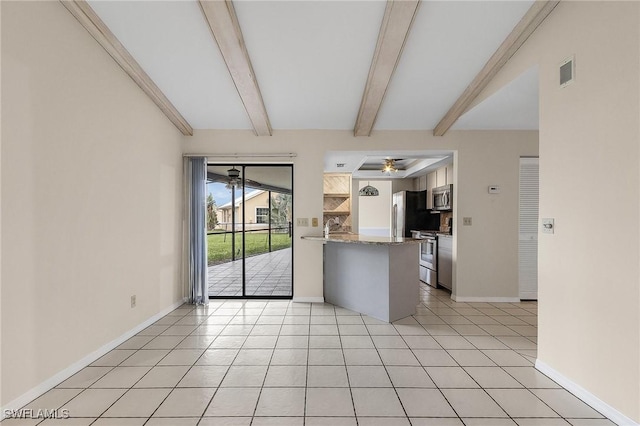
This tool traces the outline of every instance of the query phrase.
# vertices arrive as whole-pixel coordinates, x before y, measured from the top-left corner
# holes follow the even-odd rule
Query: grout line
[[[143,422],[148,423],[157,410],[164,404],[173,391],[178,390],[178,385],[190,371],[191,372],[198,362],[208,350],[214,349],[235,350],[237,351],[228,365],[217,367],[225,367],[226,371],[205,407],[198,422],[201,422],[207,409],[209,408],[222,383],[228,375],[230,369],[238,358],[242,350],[265,349],[271,350],[269,362],[266,367],[266,372],[261,384],[258,399],[254,408],[252,422],[254,419],[263,389],[265,388],[266,380],[280,337],[286,337],[282,333],[287,317],[297,317],[308,318],[308,322],[298,325],[294,318],[291,323],[287,323],[287,325],[298,326],[304,325],[307,330],[306,336],[306,365],[304,405],[303,418],[303,424],[306,423],[307,412],[306,411],[309,383],[309,365],[311,345],[311,325],[325,326],[335,324],[338,340],[351,397],[351,401],[356,423],[358,423],[358,418],[355,409],[355,404],[352,391],[353,389],[345,354],[345,348],[343,344],[344,338],[352,335],[348,334],[343,335],[340,328],[341,323],[337,321],[339,316],[335,307],[327,304],[321,305],[313,304],[309,304],[309,310],[308,314],[300,315],[288,315],[289,309],[293,307],[291,300],[274,300],[273,311],[265,314],[265,311],[270,311],[270,301],[266,301],[263,305],[250,308],[256,310],[260,309],[257,315],[252,312],[246,315],[244,311],[246,303],[251,300],[236,301],[232,299],[230,300],[221,300],[211,303],[211,308],[205,312],[199,308],[186,309],[181,307],[163,317],[165,324],[155,324],[158,330],[164,327],[167,327],[155,335],[150,335],[138,334],[137,337],[151,337],[151,339],[140,347],[133,349],[125,349],[133,351],[115,366],[97,366],[91,365],[91,367],[106,367],[107,371],[103,374],[96,378],[84,388],[74,388],[81,391],[68,401],[63,404],[63,406],[68,404],[89,389],[99,389],[89,387],[96,383],[118,367],[128,368],[129,367],[136,367],[149,368],[146,373],[139,378],[134,384],[127,388],[118,388],[125,392],[118,398],[98,416],[91,421],[96,422],[107,411],[127,394],[134,389],[151,389],[149,388],[136,388],[134,387],[150,373],[150,371],[160,366],[160,362],[165,359],[172,353],[178,353],[185,350],[194,351],[200,350],[202,351],[195,361],[187,366],[184,374],[177,381],[173,386],[162,387],[153,389],[170,389],[169,393],[165,397],[155,409],[151,415]],[[475,349],[460,349],[480,353],[486,356],[485,351],[494,349],[481,349],[479,343],[475,344],[469,339],[472,335],[468,335],[457,331],[453,326],[458,324],[453,324],[443,321],[442,317],[448,316],[448,308],[454,311],[456,316],[469,320],[474,312],[465,315],[456,311],[456,308],[471,308],[475,309],[474,303],[455,303],[442,298],[448,296],[435,290],[421,288],[421,302],[419,306],[422,308],[419,313],[411,317],[425,331],[426,335],[415,335],[418,337],[428,337],[434,340],[437,344],[447,355],[451,356],[450,352],[457,349],[445,349],[435,338],[442,336],[450,336],[461,337]],[[487,368],[499,368],[522,387],[518,388],[496,388],[494,389],[515,390],[521,391],[525,389],[536,397],[543,405],[547,407],[559,417],[555,418],[566,419],[559,412],[548,406],[544,400],[533,392],[532,389],[549,389],[546,387],[527,387],[523,382],[507,371],[508,367],[521,368],[533,368],[526,355],[521,354],[519,351],[526,351],[526,349],[515,349],[500,340],[500,337],[512,337],[523,338],[530,341],[537,346],[536,342],[521,334],[507,325],[500,323],[499,325],[513,331],[517,335],[513,336],[499,336],[488,332],[486,336],[496,340],[506,345],[508,349],[495,349],[498,351],[511,352],[517,354],[527,362],[527,366],[514,366],[504,365],[490,358],[495,365]],[[278,326],[278,332],[274,335],[268,335],[256,334],[255,336],[262,337],[275,336],[275,343],[273,347],[259,348],[244,347],[258,325],[264,325],[268,326],[273,325]],[[121,365],[137,353],[150,350],[165,350],[168,352],[154,364],[145,366],[127,366]],[[451,334],[435,335],[429,332],[428,327],[434,324],[425,324],[418,322],[415,316],[420,316],[421,312],[427,315],[432,315],[437,319],[442,320],[443,324],[451,329]],[[145,349],[145,346],[162,336],[183,337],[170,349]],[[367,334],[356,334],[352,336],[366,336],[372,344],[376,354],[382,360],[380,350],[385,348],[380,348],[375,344],[374,337],[379,335],[372,335],[368,327],[375,324],[369,324],[363,321],[358,324],[363,326]],[[417,359],[415,351],[419,348],[413,348],[408,344],[407,339],[413,334],[402,334],[397,326],[406,324],[391,324],[396,332],[406,347],[412,355]],[[389,372],[389,367],[395,366],[391,364],[386,364],[382,361],[382,365],[401,405],[408,421],[411,422],[407,412],[398,393],[398,389],[391,379]],[[181,335],[163,335],[167,330],[174,326],[185,327],[193,326],[194,327],[189,334]],[[217,340],[223,337],[234,337],[241,338],[242,342],[231,344],[227,347],[212,347]],[[233,326],[244,326],[250,326],[247,334],[237,335],[233,334],[223,335],[223,332]],[[459,361],[452,357],[456,365],[469,376],[476,384],[480,385],[477,379],[469,373],[467,370],[476,366],[469,366],[461,365]],[[260,319],[274,316],[281,316],[282,320],[276,324],[259,324]],[[331,306],[332,312],[328,316],[320,315],[314,315],[314,308],[318,309],[323,306]],[[217,315],[229,317],[224,324],[211,324],[207,321]],[[484,388],[481,386],[477,389],[482,389],[486,395],[493,400],[495,404],[505,412],[509,418],[513,419],[499,403],[490,395],[488,391],[494,388]],[[193,345],[199,347],[191,348],[177,348],[182,344],[190,337],[194,337],[196,341]],[[211,326],[216,334],[201,334],[197,331],[204,326]],[[434,382],[435,387],[445,399],[459,419],[464,422],[447,399],[440,387]],[[494,306],[495,309],[501,310],[507,315],[497,315],[499,317],[505,317],[509,315],[515,318],[519,318],[515,315],[512,315],[508,310],[499,308]],[[432,381],[434,380],[427,371],[427,367],[422,365],[418,359],[419,366]],[[208,340],[209,336],[213,337],[209,343],[201,346],[199,342]],[[335,321],[332,323],[325,320],[320,320],[322,317],[327,318],[331,318]],[[522,314],[520,315],[534,317],[537,315],[533,311],[530,315]],[[179,389],[200,389],[195,387],[182,387]],[[312,324],[313,317],[317,318],[318,324]],[[487,314],[487,318],[495,318],[496,315]],[[250,323],[245,322],[246,317],[255,317],[250,319]],[[537,329],[535,325],[527,323],[527,327],[533,327]],[[236,311],[232,314],[229,314],[227,309]],[[285,310],[282,315],[278,314],[277,311]],[[482,328],[480,324],[476,324],[471,321],[473,325]],[[561,390],[565,388],[560,387],[556,388],[549,388]],[[355,325],[350,322],[342,325]],[[279,348],[287,351],[290,348]],[[314,336],[323,336],[325,335],[314,334]],[[363,320],[363,315],[357,316]],[[290,336],[300,336],[295,333]],[[194,322],[197,324],[189,324],[189,322]],[[113,350],[126,350],[117,348]],[[240,320],[237,323],[233,320]],[[167,324],[172,320],[172,324]],[[287,304],[284,307],[283,302]],[[239,303],[240,307],[236,307]]]

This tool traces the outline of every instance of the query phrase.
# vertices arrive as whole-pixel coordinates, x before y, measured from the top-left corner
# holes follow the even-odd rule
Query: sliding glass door
[[[293,294],[292,269],[293,165],[252,164],[209,164],[207,168],[207,224],[209,296],[213,298],[228,298],[232,297],[249,298],[291,298]]]

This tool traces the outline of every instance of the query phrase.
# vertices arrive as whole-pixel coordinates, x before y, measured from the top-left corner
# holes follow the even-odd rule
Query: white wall
[[[187,153],[205,153],[215,160],[215,154],[294,153],[294,213],[297,218],[322,218],[322,192],[323,160],[326,151],[385,150],[455,150],[454,165],[456,172],[456,216],[457,262],[453,270],[458,282],[454,290],[457,298],[473,297],[478,298],[518,297],[517,268],[518,228],[518,166],[520,156],[538,156],[537,141],[538,134],[534,131],[451,131],[444,137],[434,137],[430,131],[376,131],[369,137],[354,137],[351,131],[275,131],[272,137],[255,137],[251,131],[212,130],[195,132],[194,137],[183,137],[183,150]],[[322,246],[319,242],[300,240],[300,236],[321,234],[321,228],[296,227],[294,231],[294,297],[322,298]],[[490,197],[486,187],[491,184],[502,185],[500,197]],[[474,226],[462,228],[461,215],[473,216]],[[291,160],[285,156],[282,161]]]
[[[375,181],[358,180],[355,184],[357,186],[354,192],[354,199],[357,198],[358,210],[358,226],[357,233],[365,235],[384,236],[390,236],[391,232],[392,186],[392,181],[375,180]],[[380,195],[373,197],[360,197],[357,195],[359,190],[369,184],[378,189]]]
[[[640,423],[640,208],[640,127],[640,4],[636,2],[596,2],[561,2],[485,92],[491,93],[531,66],[539,66],[540,116],[540,218],[555,218],[556,234],[539,234],[539,361],[634,421]],[[559,63],[575,54],[576,82],[559,89]],[[614,200],[612,208],[606,208],[608,200]]]
[[[2,288],[2,406],[12,401],[182,298],[179,276],[181,243],[181,156],[179,132],[59,2],[2,2],[2,130],[1,162],[2,204],[1,268]],[[131,310],[129,298],[136,293],[138,306]]]

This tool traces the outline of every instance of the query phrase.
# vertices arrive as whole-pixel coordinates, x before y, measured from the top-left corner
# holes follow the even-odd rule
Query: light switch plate
[[[309,219],[307,218],[297,218],[296,222],[296,226],[303,227],[308,227],[309,225]]]
[[[463,226],[471,226],[472,224],[472,218],[470,217],[463,217]]]
[[[550,234],[554,234],[555,227],[553,218],[543,218],[541,219],[542,229],[542,233]]]
[[[312,218],[312,227],[318,227],[318,218]]]

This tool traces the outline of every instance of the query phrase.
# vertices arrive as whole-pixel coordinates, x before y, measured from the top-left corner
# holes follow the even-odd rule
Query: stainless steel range
[[[420,256],[419,260],[420,268],[420,280],[435,288],[438,284],[437,271],[437,254],[438,246],[437,235],[435,231],[418,231],[412,234],[414,238],[419,238],[425,240],[420,245]]]

